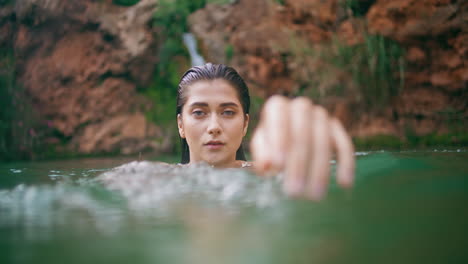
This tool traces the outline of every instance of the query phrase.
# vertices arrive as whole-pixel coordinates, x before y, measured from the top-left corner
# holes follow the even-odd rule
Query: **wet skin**
[[[188,87],[186,95],[187,100],[182,110],[182,114],[178,116],[178,126],[181,137],[186,139],[190,149],[190,161],[193,163],[204,161],[213,166],[222,168],[229,167],[239,167],[240,161],[236,161],[236,152],[240,145],[247,131],[248,126],[249,116],[244,113],[236,90],[227,82],[220,79],[208,81],[199,81]]]
[[[272,96],[265,104],[262,111],[260,122],[251,141],[251,148],[254,169],[258,174],[267,175],[279,172],[285,171],[284,189],[289,195],[304,197],[315,200],[320,200],[326,193],[330,175],[330,160],[336,151],[338,161],[337,182],[346,189],[352,186],[354,179],[354,149],[350,137],[337,119],[329,116],[328,112],[322,107],[314,104],[307,98],[290,99],[282,96]],[[224,168],[241,166],[242,161],[236,160],[236,152],[239,147],[248,127],[249,116],[244,113],[236,90],[227,82],[221,79],[206,81],[198,81],[188,87],[186,95],[187,101],[177,119],[180,136],[186,139],[190,149],[190,163],[205,162],[215,167]]]
[[[338,161],[337,176],[337,183],[344,188],[348,188],[352,186],[354,179],[354,170],[355,166],[354,149],[351,139],[338,119],[331,117],[323,107],[313,104],[310,99],[303,97],[291,99],[281,96],[273,96],[265,104],[261,114],[260,122],[251,141],[251,149],[256,171],[260,174],[285,171],[284,190],[291,195],[303,197],[315,200],[320,200],[325,196],[329,181],[330,173],[330,161],[335,152]]]

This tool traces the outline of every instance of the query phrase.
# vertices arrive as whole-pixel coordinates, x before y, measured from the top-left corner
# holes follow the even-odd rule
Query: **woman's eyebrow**
[[[190,103],[190,107],[208,107],[208,104],[203,102],[195,102],[191,104]]]
[[[239,107],[239,105],[233,102],[227,102],[226,103],[222,103],[221,102],[220,107]]]
[[[191,104],[190,103],[190,107],[208,107],[209,105],[208,103],[202,102],[195,102]],[[239,105],[233,102],[224,102],[226,103],[222,103],[218,106],[223,107],[239,107]]]

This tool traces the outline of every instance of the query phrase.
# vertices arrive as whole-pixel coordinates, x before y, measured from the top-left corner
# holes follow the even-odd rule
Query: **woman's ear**
[[[178,114],[177,117],[177,121],[179,134],[181,138],[185,138],[185,134],[184,130],[183,125],[181,114]]]
[[[249,114],[245,114],[244,126],[243,131],[243,135],[245,136],[247,132],[250,118]]]

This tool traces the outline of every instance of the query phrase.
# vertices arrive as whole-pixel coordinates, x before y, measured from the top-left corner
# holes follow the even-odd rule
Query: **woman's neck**
[[[242,168],[242,164],[246,161],[238,160],[233,160],[233,161],[216,164],[213,164],[207,163],[211,166],[215,168]],[[194,164],[201,163],[196,161],[197,162],[191,162],[188,164]]]

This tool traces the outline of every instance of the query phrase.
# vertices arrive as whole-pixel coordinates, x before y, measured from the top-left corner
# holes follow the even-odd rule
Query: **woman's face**
[[[244,114],[237,92],[231,84],[224,80],[220,79],[208,80],[198,81],[186,88],[186,102],[182,109],[182,114],[177,117],[179,132],[180,136],[186,139],[189,146],[190,154],[190,163],[203,161],[216,167],[228,167],[234,165],[236,158],[236,152],[240,146],[241,142],[247,131],[249,116]]]

